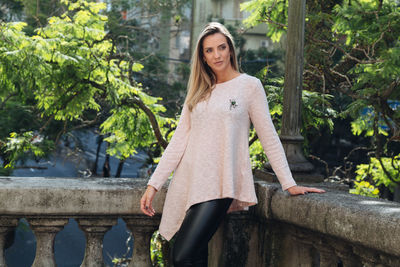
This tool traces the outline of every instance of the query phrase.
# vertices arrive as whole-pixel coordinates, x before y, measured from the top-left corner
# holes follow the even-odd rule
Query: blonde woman
[[[188,91],[178,125],[173,136],[148,184],[147,188],[141,200],[141,210],[147,215],[152,216],[156,213],[152,206],[152,200],[170,175],[174,171],[165,201],[159,232],[168,241],[176,234],[173,250],[173,262],[175,267],[188,266],[207,266],[208,250],[208,243],[228,211],[248,210],[248,207],[257,203],[250,161],[248,144],[250,120],[254,126],[272,167],[278,178],[283,190],[287,190],[292,195],[305,194],[309,192],[323,193],[320,189],[297,186],[293,179],[281,144],[270,117],[266,95],[261,82],[256,78],[239,72],[232,36],[223,25],[214,22],[207,25],[200,35],[192,59],[191,72],[188,85]]]

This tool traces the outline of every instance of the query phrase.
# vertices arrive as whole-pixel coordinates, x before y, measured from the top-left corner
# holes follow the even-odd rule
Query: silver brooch
[[[230,111],[232,108],[236,108],[237,107],[237,103],[236,100],[232,99],[228,100],[230,101]]]

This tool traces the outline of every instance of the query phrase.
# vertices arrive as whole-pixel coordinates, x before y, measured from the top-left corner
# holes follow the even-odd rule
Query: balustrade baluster
[[[68,222],[68,218],[63,219],[57,218],[30,218],[28,220],[31,227],[36,237],[36,254],[35,259],[32,265],[34,267],[42,267],[44,266],[49,267],[56,266],[54,256],[54,239],[56,235],[59,231],[63,229],[64,225]]]
[[[332,249],[329,249],[329,247],[320,246],[319,245],[317,249],[318,249],[320,257],[320,267],[337,267],[337,261],[338,261],[337,257]]]
[[[379,257],[376,251],[371,250],[363,247],[354,246],[353,250],[355,254],[356,254],[360,257],[361,261],[363,267],[379,267],[383,266],[383,265],[379,263]]]
[[[337,258],[335,250],[333,248],[335,245],[337,241],[326,236],[322,236],[316,235],[314,238],[314,243],[313,241],[314,246],[317,250],[319,255],[319,266],[322,267],[337,267],[338,258]]]
[[[357,267],[361,266],[361,265],[358,258],[353,252],[353,250],[351,246],[343,244],[337,243],[336,242],[335,249],[336,253],[341,260],[343,264],[343,267]]]
[[[308,235],[301,232],[294,231],[292,230],[293,234],[292,237],[298,253],[297,254],[298,267],[311,267],[313,262],[312,252],[313,248],[313,243],[309,236]]]
[[[157,230],[159,222],[159,218],[152,218],[145,216],[140,215],[134,217],[124,218],[128,228],[131,231],[134,238],[133,253],[132,259],[128,267],[148,267],[152,266],[150,255],[150,243],[153,233]]]
[[[5,261],[4,252],[4,248],[6,240],[6,236],[8,232],[12,231],[15,226],[17,225],[18,221],[18,219],[8,218],[1,218],[0,221],[0,267],[5,267],[7,266]]]
[[[400,266],[400,257],[394,257],[390,256],[385,253],[381,253],[383,254],[380,254],[380,260],[384,266]]]
[[[103,239],[105,234],[112,226],[116,224],[117,220],[116,218],[98,219],[100,218],[83,218],[77,220],[80,227],[84,232],[86,237],[86,246],[84,259],[81,266],[84,267],[100,267],[104,266],[103,253]]]

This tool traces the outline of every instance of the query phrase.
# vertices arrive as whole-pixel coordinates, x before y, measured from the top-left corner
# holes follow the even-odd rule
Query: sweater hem
[[[186,205],[185,210],[185,214],[190,208],[190,207],[196,204],[200,203],[217,199],[229,198],[233,199],[232,203],[227,211],[227,214],[232,212],[239,211],[243,211],[248,210],[249,207],[252,206],[256,205],[258,203],[258,199],[252,200],[235,197],[231,195],[222,195],[224,196],[217,197],[213,197],[205,198],[201,200],[193,201]],[[179,230],[183,222],[183,220],[177,226],[177,230],[163,232],[165,231],[158,229],[161,236],[168,241],[170,241]]]

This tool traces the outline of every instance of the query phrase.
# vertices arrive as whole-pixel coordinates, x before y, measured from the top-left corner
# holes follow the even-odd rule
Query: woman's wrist
[[[158,191],[155,187],[151,185],[147,185],[147,190],[150,186],[152,188],[157,192]]]
[[[294,184],[296,185],[292,185],[285,189],[285,191],[289,191],[289,189],[292,189],[296,187],[298,185]]]

